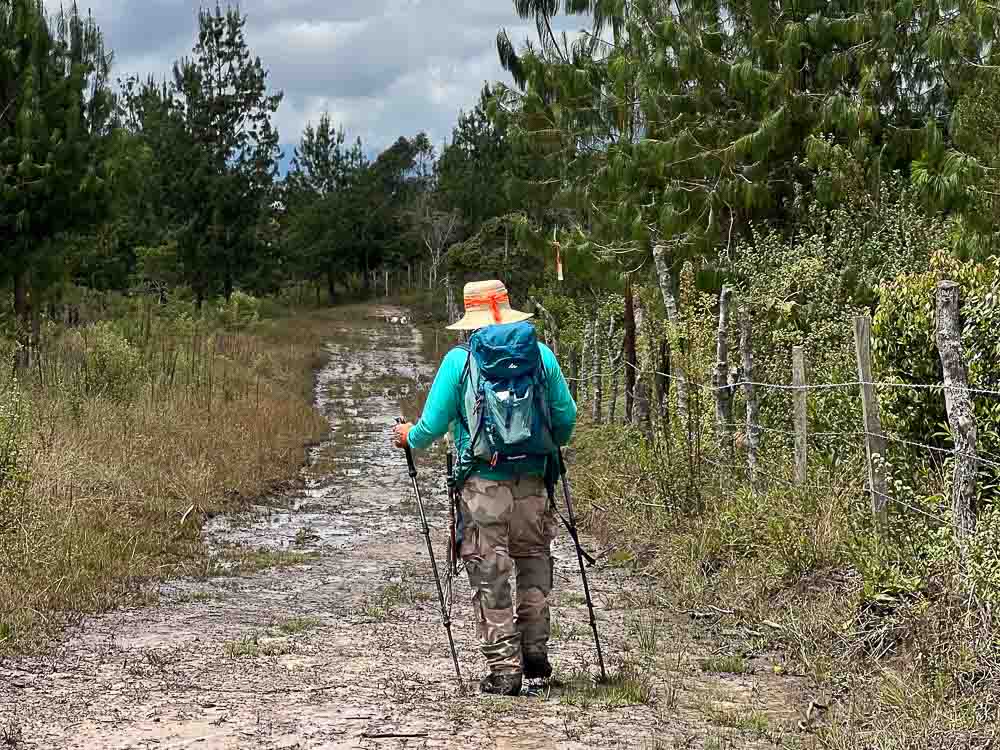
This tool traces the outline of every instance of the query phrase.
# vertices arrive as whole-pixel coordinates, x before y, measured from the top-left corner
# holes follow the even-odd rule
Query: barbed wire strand
[[[787,384],[767,383],[749,380],[738,381],[721,386],[708,385],[686,377],[663,372],[655,369],[643,369],[627,361],[610,371],[600,372],[599,378],[611,377],[619,373],[626,367],[633,369],[637,374],[654,375],[681,382],[707,392],[734,391],[746,386],[783,391],[794,391],[832,390],[858,388],[866,384],[877,388],[884,388],[943,391],[947,390],[1000,397],[1000,390],[943,384],[917,384],[886,381],[866,381],[856,380],[837,382],[797,385]],[[567,381],[580,382],[590,382],[594,377],[593,373],[577,377],[564,376]]]

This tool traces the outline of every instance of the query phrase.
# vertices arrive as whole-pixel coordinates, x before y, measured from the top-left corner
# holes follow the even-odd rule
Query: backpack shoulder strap
[[[467,352],[466,362],[459,380],[461,394],[462,408],[459,409],[459,417],[466,431],[471,436],[476,436],[478,425],[478,415],[476,411],[477,392],[480,370],[476,360],[467,344],[459,347]]]

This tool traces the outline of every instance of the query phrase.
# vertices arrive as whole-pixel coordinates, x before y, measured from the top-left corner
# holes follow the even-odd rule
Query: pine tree
[[[736,239],[758,221],[788,222],[798,184],[810,188],[814,169],[831,161],[833,150],[846,150],[876,181],[884,169],[905,168],[926,144],[925,125],[945,120],[969,78],[970,63],[982,63],[993,47],[993,10],[955,1],[767,0],[569,0],[566,11],[592,14],[593,28],[574,45],[561,44],[551,32],[550,20],[559,5],[551,0],[516,0],[516,11],[537,21],[541,42],[517,51],[503,33],[497,42],[501,59],[519,86],[499,92],[500,106],[514,118],[519,130],[559,159],[562,201],[573,208],[579,245],[647,255],[655,244],[668,248],[672,271],[690,257],[725,261]]]
[[[185,126],[201,155],[191,165],[191,192],[198,204],[190,228],[183,238],[185,265],[199,299],[218,289],[227,297],[232,293],[237,277],[253,262],[257,228],[273,196],[272,189],[279,155],[278,134],[270,121],[282,98],[282,93],[268,93],[267,72],[259,59],[252,55],[244,35],[245,18],[237,8],[216,6],[214,11],[199,11],[199,34],[193,57],[175,63],[173,86]]]
[[[31,311],[37,316],[45,286],[59,271],[60,246],[56,239],[63,233],[92,226],[106,208],[107,198],[102,141],[107,133],[111,97],[106,83],[111,59],[104,49],[101,33],[91,17],[82,17],[75,6],[49,20],[41,0],[8,0],[0,4],[0,242],[4,248],[0,258],[0,272],[13,278],[15,305],[22,342],[26,343]],[[27,350],[22,350],[20,365],[27,363]]]

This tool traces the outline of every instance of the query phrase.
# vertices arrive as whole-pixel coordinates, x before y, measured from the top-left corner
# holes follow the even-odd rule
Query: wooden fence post
[[[592,391],[593,395],[592,402],[592,418],[595,424],[600,424],[602,420],[603,374],[601,371],[604,365],[603,358],[603,348],[600,344],[599,324],[600,320],[599,314],[595,319],[593,326],[592,353]],[[611,325],[613,330],[614,321],[613,316]]]
[[[977,459],[977,427],[973,403],[969,394],[967,367],[963,357],[959,311],[959,287],[954,281],[945,280],[938,282],[936,295],[937,323],[936,340],[944,375],[945,396],[948,418],[955,445],[955,456],[952,489],[952,503],[954,532],[960,543],[975,534],[977,520],[975,506]]]
[[[731,426],[732,416],[732,394],[729,384],[728,342],[729,312],[731,297],[731,288],[725,284],[720,291],[717,342],[717,360],[712,380],[715,390],[715,403],[717,435],[721,452],[732,454]]]
[[[805,354],[804,346],[794,346],[792,350],[792,383],[795,388],[793,392],[795,444],[795,456],[794,479],[796,484],[803,484],[807,481],[808,459],[807,391],[806,386]]]
[[[745,440],[746,444],[748,473],[751,487],[754,492],[759,492],[761,488],[758,471],[759,415],[759,404],[753,381],[752,330],[752,325],[749,309],[742,307],[739,314],[740,334],[740,345],[743,375],[743,386],[746,402],[746,431]]]
[[[867,316],[855,316],[854,326],[858,371],[861,392],[869,481],[873,513],[881,521],[885,521],[888,497],[888,487],[885,474],[886,443],[882,430],[878,401],[874,390],[871,367],[871,319]]]

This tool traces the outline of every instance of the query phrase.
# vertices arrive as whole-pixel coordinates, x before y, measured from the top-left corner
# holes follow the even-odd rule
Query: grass
[[[15,749],[22,746],[24,738],[22,729],[16,718],[13,716],[7,719],[0,727],[0,747]]]
[[[294,545],[299,547],[306,546],[319,539],[319,537],[312,526],[305,526],[297,531],[294,540]]]
[[[318,558],[318,552],[301,552],[268,548],[252,548],[236,546],[222,548],[214,570],[220,573],[227,573],[241,575],[250,575],[270,569],[282,569],[305,563]]]
[[[40,354],[17,382],[10,379],[9,348],[0,340],[0,434],[14,439],[15,453],[1,451],[0,509],[0,652],[42,649],[60,627],[81,613],[94,613],[141,601],[157,579],[201,574],[210,569],[199,530],[210,514],[241,509],[296,476],[305,458],[303,446],[326,433],[327,422],[312,408],[313,373],[325,358],[321,348],[334,319],[351,315],[347,310],[256,322],[241,330],[227,330],[210,320],[169,316],[144,302],[131,302],[134,309],[114,321],[65,330],[47,325]],[[236,564],[245,572],[295,562],[294,558],[242,553]]]
[[[197,591],[195,592],[187,592],[175,598],[173,601],[178,604],[195,603],[202,604],[220,600],[221,596],[215,592],[203,591]]]
[[[321,624],[321,620],[316,617],[302,616],[290,618],[279,623],[277,627],[283,633],[290,635],[300,634],[315,628]]]
[[[866,472],[854,457],[831,465],[810,464],[810,481],[823,490],[775,482],[758,495],[696,456],[690,462],[684,442],[672,436],[652,447],[629,428],[593,427],[583,424],[575,437],[574,488],[589,532],[616,548],[616,562],[633,558],[645,576],[659,578],[663,603],[676,610],[705,614],[691,621],[724,653],[700,661],[701,670],[715,674],[745,674],[752,670],[750,659],[762,654],[776,665],[758,676],[762,689],[778,695],[795,690],[782,684],[785,674],[808,675],[825,693],[852,686],[842,704],[823,719],[824,746],[841,750],[864,750],[868,748],[986,747],[997,738],[984,728],[1000,722],[1000,621],[988,607],[954,588],[953,581],[968,579],[973,573],[932,543],[951,531],[914,528],[927,521],[910,513],[893,519],[893,536],[882,538],[870,528],[870,512],[862,484]],[[624,592],[610,597],[609,608],[647,608]],[[631,639],[642,652],[646,629],[633,625]],[[738,715],[747,732],[767,716]],[[783,469],[768,455],[769,471],[781,476]],[[704,451],[712,451],[710,436],[704,435]]]
[[[703,709],[706,719],[713,725],[737,730],[753,739],[767,740],[773,742],[780,742],[783,733],[773,725],[767,715],[762,712],[749,709],[733,709],[716,706],[711,706]]]
[[[715,655],[702,660],[699,665],[702,671],[710,673],[727,674],[746,674],[752,671],[750,665],[743,656],[729,654],[731,655]]]
[[[399,606],[417,601],[427,601],[428,595],[424,592],[415,591],[404,581],[391,583],[381,589],[376,595],[366,598],[364,602],[359,608],[359,613],[369,620],[377,622],[381,622],[390,618]]]
[[[566,624],[563,619],[552,611],[551,616],[550,634],[553,639],[566,641],[578,639],[587,636],[588,632],[588,627],[577,623],[572,623]]]
[[[652,701],[654,692],[650,676],[630,665],[626,665],[610,675],[606,683],[597,683],[591,673],[579,669],[564,676],[558,675],[553,678],[552,684],[560,689],[560,704],[584,708],[595,707],[609,709],[638,705],[646,705]]]
[[[286,655],[294,651],[294,646],[291,642],[283,640],[272,640],[262,641],[260,635],[254,631],[224,644],[224,654],[233,659],[250,659],[262,657],[269,657]]]
[[[648,616],[648,617],[641,616],[631,621],[630,626],[631,632],[637,643],[639,648],[643,653],[651,655],[656,653],[659,640],[661,624],[655,617]]]

